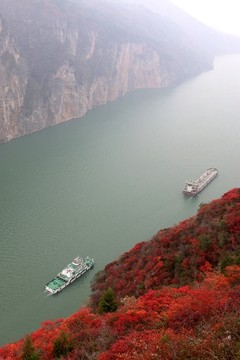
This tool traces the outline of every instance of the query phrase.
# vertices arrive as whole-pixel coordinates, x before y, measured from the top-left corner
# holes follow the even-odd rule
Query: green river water
[[[17,340],[40,326],[44,320],[67,316],[86,304],[90,291],[90,283],[95,273],[140,241],[149,239],[161,228],[168,227],[194,214],[202,202],[208,202],[234,187],[240,186],[240,104],[240,55],[217,57],[214,70],[200,75],[173,89],[143,90],[132,93],[116,101],[89,112],[85,117],[0,145],[0,263],[1,275],[0,298],[0,345]],[[56,296],[48,297],[44,294],[44,285],[77,255],[95,257],[96,265],[93,269]],[[182,191],[186,178],[195,179],[208,167],[219,168],[219,176],[195,199],[183,197]]]

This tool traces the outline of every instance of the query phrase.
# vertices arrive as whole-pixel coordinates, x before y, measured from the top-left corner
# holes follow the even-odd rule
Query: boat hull
[[[211,168],[209,169],[208,169],[199,177],[194,181],[186,181],[185,188],[184,186],[183,194],[190,197],[194,197],[198,195],[199,193],[205,189],[207,185],[211,183],[216,177],[218,174],[218,170],[215,168]]]
[[[78,257],[64,269],[59,273],[58,272],[57,276],[45,285],[45,292],[49,295],[53,295],[58,293],[68,286],[73,282],[83,275],[88,271],[94,266],[94,259],[91,259],[88,257],[84,259]]]

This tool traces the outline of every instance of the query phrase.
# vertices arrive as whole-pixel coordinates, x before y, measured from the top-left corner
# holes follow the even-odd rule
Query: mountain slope
[[[224,195],[221,199],[213,201],[207,205],[202,205],[197,214],[197,215],[170,228],[161,230],[150,241],[139,243],[132,249],[124,254],[117,260],[107,265],[104,270],[97,275],[92,286],[93,293],[92,298],[92,306],[96,308],[103,293],[110,287],[113,289],[119,298],[132,295],[137,296],[143,294],[150,289],[157,289],[162,286],[171,285],[171,286],[188,284],[197,279],[201,279],[203,270],[214,268],[222,271],[227,265],[240,264],[240,191],[236,189]]]
[[[44,322],[39,330],[16,343],[0,348],[0,356],[1,360],[20,359],[35,359],[48,360],[59,358],[71,360],[87,359],[110,360],[124,359],[141,360],[163,359],[174,360],[198,359],[203,360],[230,360],[239,359],[240,327],[240,268],[239,264],[240,230],[240,189],[233,189],[218,199],[202,206],[195,216],[171,228],[162,230],[150,241],[138,244],[127,253],[122,255],[118,261],[108,265],[105,269],[105,282],[94,283],[103,291],[109,284],[115,286],[115,292],[119,299],[118,311],[100,314],[93,311],[93,309],[84,307],[67,318]],[[116,284],[124,279],[129,292],[128,296],[122,288],[118,289]],[[132,296],[134,288],[142,291],[142,296]],[[174,257],[175,270],[170,274],[168,270],[172,267]],[[148,283],[143,290],[141,283],[146,280]],[[112,278],[112,269],[117,270]],[[155,279],[151,287],[149,281]]]
[[[145,7],[154,12],[159,14],[174,23],[190,38],[193,43],[198,44],[198,46],[206,51],[216,55],[217,54],[219,55],[227,52],[239,52],[239,37],[230,35],[219,32],[205,25],[182,10],[169,1],[167,0],[150,0],[146,2],[145,0],[132,0],[132,2]],[[129,0],[125,0],[126,2]]]
[[[16,44],[15,39],[11,36],[7,26],[0,13],[0,72],[1,76],[0,91],[0,141],[4,141],[15,136],[17,124],[16,119],[18,118],[24,98],[26,89],[27,66],[25,60]]]
[[[141,6],[124,4],[103,0],[78,1],[78,5],[70,0],[21,0],[0,0],[0,13],[3,26],[0,32],[1,38],[5,36],[4,29],[7,29],[10,42],[5,37],[5,53],[0,53],[0,74],[4,81],[0,83],[0,93],[2,105],[0,123],[0,143],[70,119],[83,116],[86,112],[94,107],[115,99],[134,89],[174,86],[188,78],[212,68],[214,55],[218,52],[214,46],[203,47],[203,42],[190,36],[181,24],[163,14],[153,12]],[[18,55],[16,65],[8,57],[6,62],[6,52],[11,53],[12,42]],[[13,78],[7,67],[14,72],[19,85],[12,90]],[[205,38],[209,33],[209,28],[203,27]]]

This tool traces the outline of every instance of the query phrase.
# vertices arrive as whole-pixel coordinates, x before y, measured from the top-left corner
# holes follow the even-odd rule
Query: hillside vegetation
[[[239,255],[240,237],[240,189],[233,189],[217,200],[201,206],[196,216],[168,229],[163,229],[150,240],[138,244],[128,252],[124,254],[116,261],[106,266],[103,272],[97,275],[93,284],[93,294],[91,300],[91,306],[82,308],[77,312],[66,319],[59,319],[43,323],[40,329],[16,343],[8,345],[0,349],[0,359],[87,359],[111,360],[124,359],[142,360],[159,359],[174,359],[178,360],[193,359],[216,359],[221,360],[240,359],[240,259]]]
[[[129,295],[138,296],[143,294],[150,289],[157,289],[163,285],[171,285],[171,286],[188,284],[195,280],[202,280],[202,271],[211,268],[221,271],[228,265],[236,264],[240,265],[240,206],[239,201],[240,197],[239,190],[235,189],[226,194],[220,199],[212,201],[210,204],[202,204],[198,212],[195,216],[167,229],[162,229],[149,241],[139,243],[131,250],[121,255],[119,259],[107,265],[103,271],[98,273],[92,286],[93,293],[92,298],[92,306],[96,307],[103,292],[110,287],[114,290],[119,298]]]

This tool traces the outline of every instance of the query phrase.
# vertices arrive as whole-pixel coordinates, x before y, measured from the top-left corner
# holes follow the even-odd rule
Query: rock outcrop
[[[0,76],[1,80],[0,85],[0,141],[6,141],[17,136],[19,132],[18,127],[18,120],[23,104],[26,90],[27,76],[27,69],[25,61],[11,36],[10,36],[4,20],[0,16]]]
[[[1,0],[0,7],[0,111],[0,142],[4,142],[23,135],[75,118],[82,117],[88,110],[117,98],[135,89],[174,86],[187,78],[211,68],[214,54],[201,48],[178,26],[166,18],[140,7],[116,4],[106,1],[82,1],[77,5],[67,0],[21,0]]]

